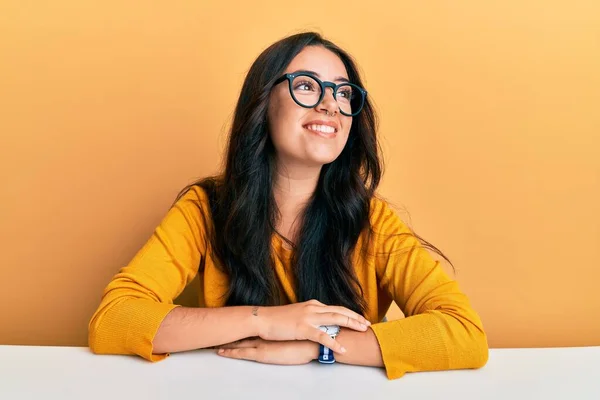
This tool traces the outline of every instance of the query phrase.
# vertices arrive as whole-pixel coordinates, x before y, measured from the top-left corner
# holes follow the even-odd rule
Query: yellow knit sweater
[[[419,243],[406,226],[384,201],[373,198],[371,210],[371,221],[374,233],[371,237],[366,254],[359,251],[365,238],[360,236],[353,258],[353,264],[368,306],[365,317],[370,321],[380,346],[388,378],[395,379],[409,372],[483,367],[489,355],[487,341],[480,319],[455,281],[450,279],[441,267]],[[169,211],[148,241],[128,265],[120,270],[106,287],[100,305],[89,323],[89,346],[93,352],[101,354],[136,354],[152,361],[162,360],[167,355],[153,354],[153,339],[163,319],[175,306],[173,301],[198,273],[202,284],[199,301],[202,307],[222,307],[229,280],[217,267],[206,248],[205,227],[198,206],[209,211],[207,195],[201,188],[192,187]],[[276,276],[281,281],[287,303],[297,302],[290,267],[291,250],[284,247],[282,239],[274,234],[272,242],[275,259]],[[407,318],[395,321],[381,322],[393,300],[398,304]]]

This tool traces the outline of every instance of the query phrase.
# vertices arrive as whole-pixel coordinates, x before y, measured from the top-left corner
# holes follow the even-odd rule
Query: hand
[[[314,359],[318,358],[319,349],[319,345],[310,341],[268,341],[258,338],[252,338],[243,340],[220,346],[217,354],[223,357],[255,361],[268,364],[289,365],[295,365],[306,364]]]
[[[340,344],[318,328],[322,325],[336,325],[363,332],[367,330],[370,323],[362,316],[344,307],[338,306],[327,306],[316,300],[311,300],[305,302],[282,306],[264,307],[254,308],[259,319],[258,336],[263,339],[269,341],[309,340],[323,345],[338,353],[344,353],[345,349]]]

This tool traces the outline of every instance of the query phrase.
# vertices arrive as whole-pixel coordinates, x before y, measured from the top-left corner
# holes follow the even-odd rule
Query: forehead
[[[317,72],[323,80],[333,80],[337,77],[342,77],[348,79],[348,75],[345,66],[340,58],[333,52],[321,46],[307,46],[293,59],[286,70],[286,72],[294,72],[298,70],[305,70]]]

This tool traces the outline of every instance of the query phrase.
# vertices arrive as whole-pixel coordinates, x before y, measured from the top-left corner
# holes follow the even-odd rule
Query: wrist
[[[309,341],[307,341],[308,347],[308,351],[310,355],[310,359],[313,360],[318,360],[320,351],[320,344],[315,342]]]
[[[249,336],[256,337],[260,337],[263,331],[264,319],[263,312],[265,311],[265,307],[253,306],[248,306],[248,313],[250,321],[251,331],[251,335]]]

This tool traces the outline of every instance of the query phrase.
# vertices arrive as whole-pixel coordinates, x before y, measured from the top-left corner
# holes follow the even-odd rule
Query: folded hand
[[[318,357],[319,349],[319,344],[308,340],[278,341],[269,341],[259,338],[251,338],[220,346],[218,352],[220,356],[231,358],[247,360],[270,364],[289,365],[296,365],[308,363]]]

